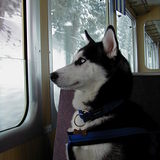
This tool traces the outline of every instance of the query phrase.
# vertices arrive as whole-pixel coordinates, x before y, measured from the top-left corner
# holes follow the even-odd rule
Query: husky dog
[[[58,87],[65,89],[75,90],[73,101],[73,106],[75,110],[71,123],[71,128],[68,129],[69,132],[74,132],[75,130],[82,131],[86,131],[86,132],[128,127],[138,127],[148,129],[152,129],[154,126],[146,114],[140,109],[141,108],[128,100],[132,89],[132,73],[128,62],[120,52],[119,47],[114,28],[110,25],[107,29],[101,42],[95,42],[85,30],[86,37],[88,40],[88,44],[79,50],[75,56],[72,63],[52,73],[51,74],[51,79]],[[115,140],[107,142],[80,146],[73,146],[72,150],[74,155],[74,159],[79,160],[143,160],[151,160],[152,150],[149,146],[151,142],[145,135],[136,135],[127,137],[119,138]],[[79,115],[79,110],[85,112],[91,112],[95,110],[100,109],[108,104],[118,102],[118,106],[110,110],[110,111],[88,121],[84,122]]]

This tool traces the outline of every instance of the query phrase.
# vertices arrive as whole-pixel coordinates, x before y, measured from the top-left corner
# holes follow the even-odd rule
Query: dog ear
[[[103,39],[102,41],[106,55],[110,58],[115,58],[113,57],[117,56],[118,43],[117,40],[115,33],[115,31],[113,27],[114,26],[109,25],[107,29]]]
[[[90,36],[87,31],[86,29],[85,32],[86,37],[90,44],[91,41],[91,43],[95,43],[95,42]]]

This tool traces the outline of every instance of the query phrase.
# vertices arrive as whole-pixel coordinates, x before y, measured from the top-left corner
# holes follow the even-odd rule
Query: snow
[[[24,61],[23,57],[24,57],[22,50],[22,17],[20,17],[16,12],[11,18],[6,12],[4,17],[0,17],[0,19],[3,19],[3,25],[4,29],[0,31],[0,131],[3,130],[13,127],[19,124],[21,121],[24,115],[26,107],[25,90],[24,66]]]

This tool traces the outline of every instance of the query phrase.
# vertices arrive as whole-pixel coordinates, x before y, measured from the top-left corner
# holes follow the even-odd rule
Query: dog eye
[[[85,59],[81,57],[75,62],[75,65],[81,65],[86,62],[86,59]]]

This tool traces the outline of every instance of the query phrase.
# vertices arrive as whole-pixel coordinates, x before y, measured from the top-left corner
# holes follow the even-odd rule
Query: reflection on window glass
[[[83,46],[85,45],[85,43],[84,39],[85,37],[84,32],[85,28],[95,40],[96,41],[97,41],[101,40],[104,34],[106,26],[106,16],[105,12],[106,8],[105,0],[91,0],[93,1],[85,0],[78,1],[76,0],[52,0],[51,3],[51,12],[52,34],[52,39],[53,45],[52,43],[53,51],[53,70],[55,70],[65,65],[70,63],[74,54]],[[54,94],[56,106],[58,106],[59,89],[55,86],[54,85],[54,90],[55,94]]]
[[[25,82],[24,75],[25,67],[24,56],[22,46],[22,12],[21,10],[22,4],[21,0],[1,0],[0,3],[0,131],[8,129],[14,127],[20,123],[24,115],[26,107],[26,103]]]
[[[116,14],[117,20],[117,36],[119,44],[119,49],[120,47],[121,52],[124,56],[129,62],[131,67],[132,72],[136,72],[137,68],[136,63],[136,39],[135,35],[136,35],[135,21],[131,19],[128,15],[123,15],[119,12],[117,10]]]
[[[145,50],[144,48],[145,54],[145,63],[147,68],[152,69],[159,69],[159,43],[155,43],[147,33],[145,31],[145,44],[144,42],[145,46]]]

